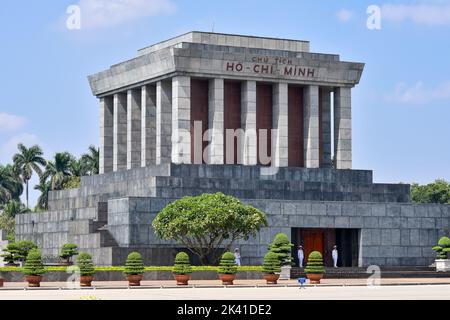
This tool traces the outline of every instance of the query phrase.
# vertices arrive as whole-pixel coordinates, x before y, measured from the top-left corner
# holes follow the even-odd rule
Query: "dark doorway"
[[[336,229],[292,228],[291,240],[294,245],[293,250],[293,255],[296,265],[298,265],[297,249],[299,245],[303,246],[305,258],[304,265],[306,264],[307,258],[312,251],[317,251],[321,252],[324,258],[324,263],[326,267],[333,267],[332,254],[333,245],[337,245],[339,254],[338,263],[338,267],[358,267],[359,239],[359,229]]]
[[[192,163],[199,164],[205,163],[205,159],[203,157],[203,153],[208,144],[208,141],[203,141],[203,136],[209,125],[208,121],[209,117],[208,104],[209,95],[208,91],[209,89],[209,85],[208,80],[198,79],[191,79],[191,115],[190,113],[191,121],[190,129],[191,131],[191,159]],[[195,122],[201,122],[201,136],[197,137],[194,132]],[[196,142],[201,141],[200,150],[195,150]]]
[[[303,100],[303,87],[289,85],[288,90],[288,157],[289,167],[304,167],[304,128],[303,121],[304,123]]]
[[[242,128],[241,121],[241,82],[228,80],[225,80],[224,85],[224,156],[224,164],[242,164],[242,151],[240,146],[238,146],[239,142],[238,137],[234,136],[232,141],[227,141],[227,130],[231,130],[235,131]],[[228,144],[232,143],[233,145],[234,151],[232,159],[227,159],[227,150]]]
[[[271,166],[270,156],[271,158],[271,131],[273,128],[273,89],[272,84],[258,83],[256,87],[256,118],[257,140],[257,157],[259,165],[267,166]],[[266,134],[265,136],[261,130],[265,130]],[[266,148],[262,148],[265,144]],[[261,159],[263,158],[269,158],[267,159]]]

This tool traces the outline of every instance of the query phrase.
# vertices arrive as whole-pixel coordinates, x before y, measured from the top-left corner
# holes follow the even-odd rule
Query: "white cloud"
[[[3,132],[8,132],[15,131],[23,127],[26,122],[26,119],[19,116],[14,115],[0,112],[0,132],[5,133]]]
[[[411,21],[417,24],[431,26],[443,26],[450,25],[450,3],[440,4],[421,3],[419,4],[411,4],[407,5],[403,4],[386,4],[382,6],[382,19],[385,20],[397,22]]]
[[[439,84],[433,87],[428,87],[422,82],[418,82],[412,85],[408,85],[404,82],[398,83],[393,93],[387,96],[387,100],[393,102],[404,104],[423,105],[429,104],[438,101],[450,101],[450,81]]]
[[[337,17],[340,22],[347,22],[352,19],[352,18],[354,14],[352,11],[346,9],[342,9],[336,13]]]
[[[78,4],[81,14],[81,29],[89,29],[109,27],[119,25],[127,21],[144,17],[155,16],[161,14],[168,14],[173,13],[176,9],[175,4],[170,0],[80,0]]]
[[[11,163],[13,155],[18,152],[17,146],[20,142],[29,147],[36,144],[40,144],[39,138],[35,134],[23,133],[12,137],[5,142],[0,146],[0,163],[4,164]]]

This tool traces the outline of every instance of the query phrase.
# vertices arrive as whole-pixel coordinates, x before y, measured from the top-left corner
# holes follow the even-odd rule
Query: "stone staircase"
[[[436,272],[435,268],[431,267],[385,267],[381,268],[381,278],[450,278],[450,272]],[[366,279],[373,275],[373,272],[367,273],[367,268],[349,267],[345,268],[327,268],[323,278],[328,279],[337,279],[341,278],[356,279]],[[294,266],[291,271],[291,278],[295,279],[306,276],[304,270]]]

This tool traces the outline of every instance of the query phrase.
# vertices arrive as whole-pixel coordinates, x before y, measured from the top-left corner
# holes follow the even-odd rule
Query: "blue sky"
[[[68,151],[76,155],[83,153],[90,144],[98,145],[98,106],[96,98],[91,95],[87,76],[136,55],[137,50],[153,43],[193,30],[222,32],[310,40],[312,51],[340,54],[342,60],[365,62],[366,66],[361,82],[353,91],[353,107],[354,169],[373,169],[376,182],[415,182],[426,183],[438,178],[450,179],[450,151],[448,139],[450,135],[450,1],[299,1],[143,0],[96,0],[42,1],[4,0],[0,6],[0,94],[0,163],[9,162],[18,142],[41,145],[48,159],[57,151]],[[366,25],[368,5],[377,4],[381,9],[381,30],[369,30]],[[71,4],[81,7],[81,30],[66,29],[67,9]],[[32,203],[38,194],[32,193]]]

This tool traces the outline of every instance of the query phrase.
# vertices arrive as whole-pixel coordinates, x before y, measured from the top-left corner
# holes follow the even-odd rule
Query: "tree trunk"
[[[27,209],[29,209],[29,180],[26,180],[26,201]]]

